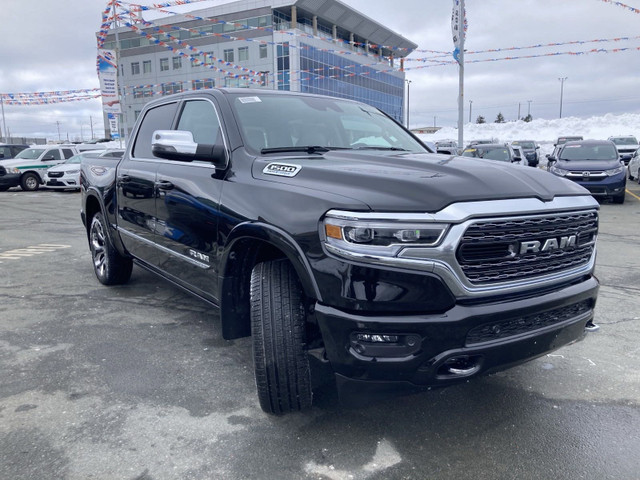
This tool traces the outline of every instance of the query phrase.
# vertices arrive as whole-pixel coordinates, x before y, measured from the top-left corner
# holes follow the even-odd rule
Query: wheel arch
[[[252,223],[245,223],[234,228],[226,242],[220,264],[220,300],[222,331],[224,339],[230,339],[249,336],[251,332],[249,301],[249,288],[252,268],[257,264],[264,261],[285,258],[291,263],[301,283],[305,297],[311,302],[321,301],[320,293],[308,261],[301,249],[289,234],[271,225]]]

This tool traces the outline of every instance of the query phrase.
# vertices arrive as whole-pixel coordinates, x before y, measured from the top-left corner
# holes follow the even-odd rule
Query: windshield
[[[268,94],[252,96],[237,94],[233,100],[232,104],[245,144],[252,150],[258,152],[275,149],[300,149],[312,146],[333,149],[355,149],[400,150],[423,153],[429,151],[392,120],[371,106],[328,97],[290,96]]]
[[[561,150],[559,160],[565,160],[618,160],[618,154],[615,146],[609,143],[604,144],[587,145],[585,144],[567,145]]]
[[[30,148],[28,148],[18,153],[15,157],[16,158],[29,159],[37,159],[42,153],[44,149]]]
[[[535,144],[534,142],[520,141],[515,141],[514,140],[513,145],[517,145],[520,146],[525,149],[536,149]]]
[[[612,141],[617,145],[638,145],[638,140],[634,137],[621,137],[619,138],[611,138]]]
[[[511,155],[509,149],[506,147],[487,147],[476,146],[465,149],[462,155],[469,157],[473,157],[510,162],[511,160]]]

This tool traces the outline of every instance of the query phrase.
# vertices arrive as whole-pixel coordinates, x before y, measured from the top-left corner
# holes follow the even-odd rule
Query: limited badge
[[[282,163],[269,163],[263,170],[264,174],[281,176],[288,177],[293,177],[303,168],[299,165],[290,164]]]

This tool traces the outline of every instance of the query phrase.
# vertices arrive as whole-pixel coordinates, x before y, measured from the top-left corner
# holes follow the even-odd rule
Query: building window
[[[209,51],[211,52],[205,52],[204,58],[205,66],[207,65],[211,65],[214,63],[213,56],[213,51]]]
[[[149,86],[144,86],[140,87],[134,87],[133,90],[133,97],[136,99],[141,98],[145,98],[153,96],[153,88]]]
[[[193,68],[194,67],[198,67],[204,65],[205,59],[205,55],[206,54],[202,53],[200,54],[196,54],[191,56],[191,60]]]
[[[223,51],[224,57],[224,61],[227,62],[234,62],[234,50],[232,49],[226,49]]]
[[[143,61],[143,72],[144,74],[148,74],[151,73],[152,69],[151,59],[147,61]]]
[[[139,62],[132,62],[131,65],[131,74],[134,75],[139,75],[140,73],[140,66]]]
[[[259,47],[259,58],[267,58],[268,56],[268,49],[266,44],[261,44]]]
[[[168,95],[182,92],[182,82],[171,82],[173,83],[162,84],[162,95]]]
[[[174,70],[183,68],[182,67],[182,57],[178,56],[179,57],[173,57],[172,60],[173,68]]]
[[[278,90],[290,90],[290,66],[289,47],[289,43],[285,42],[277,45],[277,86]]]
[[[161,58],[160,61],[160,71],[168,71],[169,69],[169,59],[167,58]]]
[[[192,83],[192,89],[194,90],[207,89],[214,88],[215,86],[215,81],[212,79],[204,79],[200,80],[193,80]]]
[[[249,88],[249,79],[246,77],[233,77],[227,76],[229,77],[225,77],[225,87],[230,88]]]
[[[249,48],[247,47],[242,47],[238,48],[238,60],[241,61],[245,61],[249,60]]]
[[[137,119],[139,116],[141,112],[141,110],[135,110],[134,113],[134,120],[138,120]]]

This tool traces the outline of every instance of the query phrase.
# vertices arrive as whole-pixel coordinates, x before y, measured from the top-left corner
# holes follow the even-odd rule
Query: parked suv
[[[554,174],[572,180],[588,189],[594,197],[612,199],[614,203],[622,204],[625,199],[626,175],[625,168],[618,155],[615,145],[611,141],[597,140],[567,142],[559,151],[557,157],[549,156],[550,165],[549,171]]]
[[[21,151],[25,149],[29,148],[29,145],[23,144],[0,144],[0,160],[4,160],[13,158]]]
[[[532,167],[537,167],[539,163],[539,151],[540,147],[535,141],[529,140],[519,140],[511,142],[511,146],[521,146],[524,156],[522,161],[526,160],[526,164]]]
[[[522,160],[521,156],[522,152],[518,148],[518,153],[510,146],[506,144],[476,144],[468,146],[463,152],[461,156],[470,157],[483,158],[483,159],[500,161],[520,164]]]
[[[616,147],[621,160],[628,166],[630,160],[633,155],[640,147],[638,140],[633,136],[630,135],[626,136],[614,136],[607,138],[614,143]]]
[[[14,159],[4,161],[0,162],[0,191],[5,191],[12,187],[21,186],[22,190],[29,191],[34,191],[38,189],[40,185],[44,183],[45,172],[51,167],[63,162],[77,153],[75,147],[43,146],[38,146],[25,149],[18,153]]]

